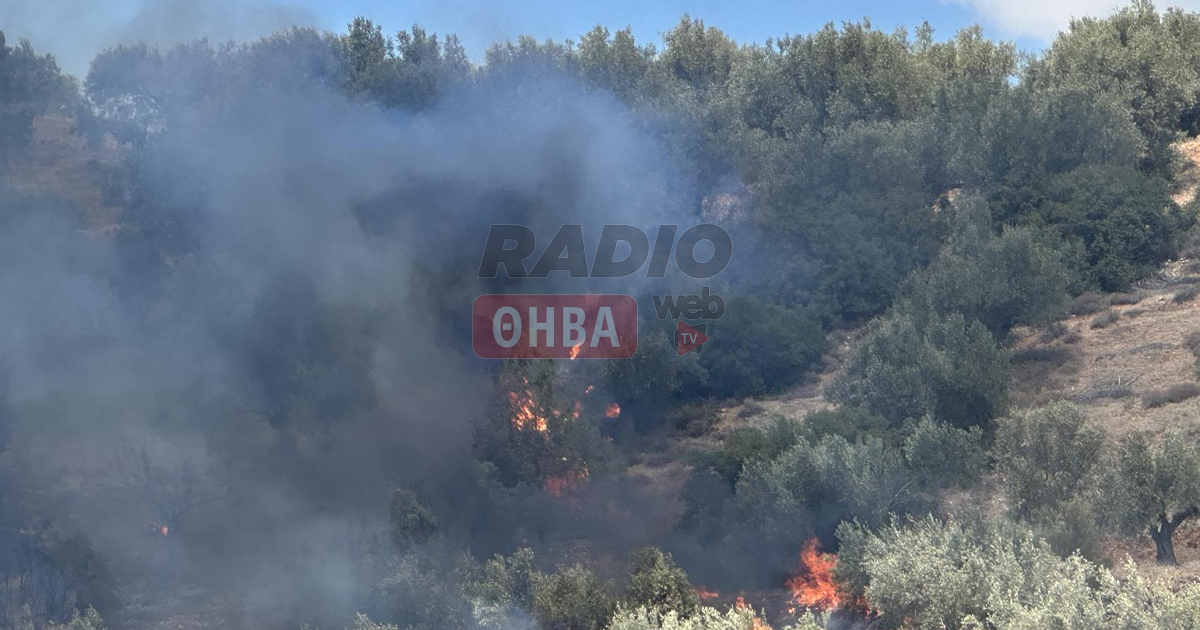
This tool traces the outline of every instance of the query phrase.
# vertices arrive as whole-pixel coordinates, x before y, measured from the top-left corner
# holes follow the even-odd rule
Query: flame
[[[615,403],[610,403],[606,409],[605,417],[609,419],[614,419],[620,416],[621,410],[619,404]]]
[[[770,626],[756,614],[752,618],[751,630],[772,630]],[[736,600],[735,607],[739,610],[744,610],[749,609],[753,614],[753,610],[745,601],[743,596],[739,595]]]
[[[161,535],[165,537],[168,536],[169,532],[169,527],[166,525],[162,525],[160,529],[161,533]]]
[[[703,586],[698,586],[694,589],[696,593],[701,600],[705,600],[714,599],[721,595],[717,592],[709,590]]]
[[[798,570],[796,574],[787,580],[787,585],[792,591],[792,601],[800,606],[810,609],[826,610],[840,606],[843,602],[831,572],[836,565],[836,555],[831,553],[821,553],[818,548],[818,539],[812,538],[806,542],[800,554]]]
[[[589,384],[586,389],[585,388],[584,394],[590,394],[594,389],[594,385],[590,384]]]
[[[512,421],[514,427],[519,430],[530,428],[540,432],[545,432],[549,429],[547,419],[536,412],[537,406],[531,390],[527,388],[522,392],[508,391],[509,404],[513,414]]]
[[[581,343],[575,345],[571,348],[569,356],[570,360],[574,360],[579,356],[583,343],[584,342],[579,342]]]
[[[565,493],[576,490],[588,480],[589,474],[587,469],[583,468],[582,470],[576,473],[570,473],[558,476],[554,476],[546,478],[543,484],[544,490],[556,497],[560,497]]]

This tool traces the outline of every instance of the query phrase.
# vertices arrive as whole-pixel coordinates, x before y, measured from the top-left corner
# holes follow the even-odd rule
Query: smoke
[[[323,26],[313,12],[303,7],[264,0],[118,0],[100,3],[88,0],[0,0],[0,24],[12,42],[23,36],[37,43],[38,49],[53,53],[62,68],[78,76],[86,74],[91,59],[98,51],[120,44],[139,42],[162,46],[202,39],[218,42],[244,42],[293,26]]]
[[[165,117],[165,128],[131,159],[135,192],[117,236],[90,236],[76,229],[79,210],[10,195],[0,231],[0,361],[15,448],[30,492],[54,495],[52,517],[85,531],[118,572],[166,585],[207,580],[241,596],[241,604],[264,615],[252,625],[269,624],[288,601],[338,613],[353,611],[364,585],[360,546],[383,532],[390,490],[409,486],[442,517],[446,537],[469,541],[486,527],[492,506],[481,493],[471,449],[471,425],[496,398],[490,364],[474,358],[464,326],[474,297],[497,288],[474,278],[490,223],[522,221],[547,239],[561,223],[581,223],[593,244],[603,223],[654,225],[681,217],[679,177],[664,151],[633,115],[611,98],[551,76],[513,82],[483,78],[425,113],[405,115],[354,102],[318,83],[298,82],[263,89],[272,77],[253,77],[217,109],[185,103]],[[122,33],[150,32],[164,9],[145,6]],[[532,281],[528,292],[554,291],[561,280]],[[627,532],[608,533],[625,546],[639,537]],[[146,524],[153,535],[169,523],[169,534],[148,543]],[[502,546],[508,533],[489,533]]]

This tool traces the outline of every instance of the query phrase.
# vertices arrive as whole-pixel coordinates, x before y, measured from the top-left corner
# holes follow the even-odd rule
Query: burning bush
[[[610,442],[604,439],[600,427],[606,416],[617,417],[621,411],[615,404],[593,411],[584,404],[585,397],[591,396],[589,386],[572,384],[555,361],[525,361],[505,363],[500,372],[501,399],[488,416],[476,426],[475,449],[480,459],[491,464],[500,482],[509,487],[525,484],[539,486],[554,494],[580,487],[596,474],[605,470],[613,461],[614,451]]]

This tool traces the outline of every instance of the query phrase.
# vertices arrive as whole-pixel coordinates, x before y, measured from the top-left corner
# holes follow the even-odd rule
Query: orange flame
[[[787,580],[787,585],[792,591],[792,602],[809,609],[825,610],[837,607],[842,604],[841,596],[832,575],[832,571],[836,565],[836,555],[831,553],[821,553],[818,548],[818,542],[815,537],[806,542],[800,554],[798,570],[796,574]]]
[[[169,535],[169,527],[166,525],[162,525],[160,531],[161,531],[161,535],[165,537]]]
[[[605,417],[609,419],[614,419],[620,416],[621,410],[619,404],[615,403],[611,403],[606,407]]]
[[[752,620],[751,630],[772,630],[770,626],[756,614],[755,614]],[[735,603],[735,607],[739,610],[744,610],[749,609],[754,612],[752,608],[746,603],[743,597],[739,595]]]
[[[584,394],[590,394],[594,389],[594,385],[590,384],[589,384],[586,389],[585,388]]]
[[[577,489],[582,485],[587,482],[589,475],[588,470],[585,468],[579,472],[546,478],[543,484],[544,490],[556,497],[560,497],[565,493],[573,491]]]
[[[709,590],[703,586],[695,586],[695,591],[698,596],[701,600],[706,600],[715,599],[721,595],[717,592]]]
[[[513,426],[519,430],[530,428],[540,432],[546,432],[548,428],[547,419],[536,412],[537,405],[529,388],[520,393],[514,391],[508,392],[509,404],[513,414],[512,420]]]
[[[569,356],[570,360],[574,360],[579,356],[583,343],[581,342],[571,348]]]

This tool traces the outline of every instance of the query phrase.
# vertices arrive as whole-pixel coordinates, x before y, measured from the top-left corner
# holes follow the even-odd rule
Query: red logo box
[[[492,359],[519,358],[561,358],[566,359],[629,358],[636,352],[638,315],[636,299],[627,295],[482,295],[473,303],[473,348],[478,357]]]

